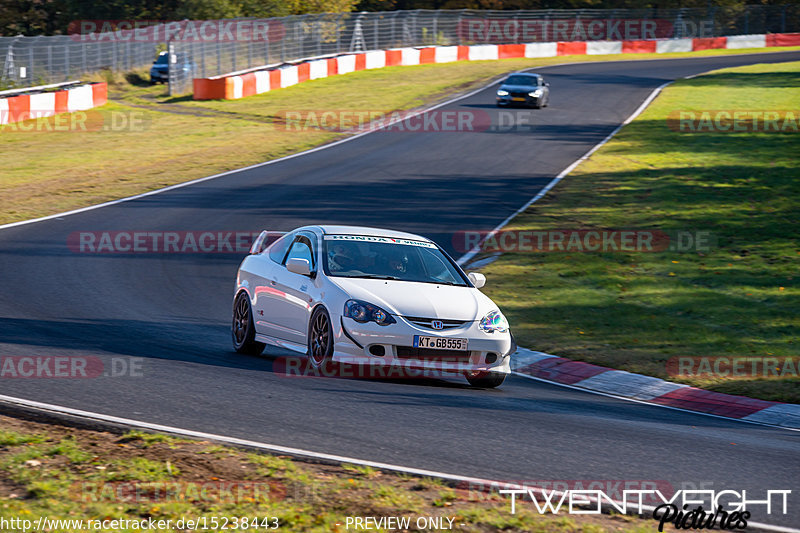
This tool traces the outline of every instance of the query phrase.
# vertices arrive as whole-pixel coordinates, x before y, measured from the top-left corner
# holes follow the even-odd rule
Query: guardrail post
[[[270,38],[269,25],[266,27],[268,28],[267,35],[265,39],[264,50],[264,65],[268,65],[269,63],[269,46]]]
[[[782,4],[781,9],[781,33],[786,33],[786,12],[787,6]]]
[[[205,59],[206,55],[205,52],[206,44],[207,43],[203,42],[198,43],[198,47],[201,51],[199,55],[200,55],[201,70],[199,77],[204,78],[206,77],[206,66]]]

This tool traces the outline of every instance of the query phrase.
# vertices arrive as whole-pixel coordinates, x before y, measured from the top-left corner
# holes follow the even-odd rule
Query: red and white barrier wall
[[[800,46],[800,34],[769,34],[765,35],[746,35],[710,38],[694,38],[663,40],[549,42],[521,44],[456,46],[392,49],[345,55],[329,58],[311,60],[270,70],[262,70],[243,74],[194,79],[194,100],[220,99],[236,99],[286,87],[312,79],[322,78],[357,71],[389,66],[514,58],[535,58],[568,55],[599,55],[603,54],[688,52],[711,49],[733,49],[788,46]]]
[[[63,90],[11,96],[6,98],[0,98],[0,125],[13,123],[31,119],[47,117],[61,113],[83,111],[104,105],[107,101],[107,86],[105,82],[82,85]]]

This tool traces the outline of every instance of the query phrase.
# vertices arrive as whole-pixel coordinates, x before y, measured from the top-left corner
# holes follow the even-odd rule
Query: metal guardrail
[[[643,38],[709,37],[726,35],[800,32],[800,5],[710,6],[706,8],[534,10],[517,11],[467,10],[426,10],[302,15],[268,19],[235,19],[220,21],[185,21],[154,24],[139,34],[129,31],[34,37],[0,37],[0,88],[62,82],[106,69],[119,72],[149,66],[160,50],[170,49],[170,94],[180,94],[190,91],[192,77],[209,77],[312,57],[360,51],[412,46],[519,43],[524,42],[586,40],[619,40]]]
[[[73,80],[65,82],[31,87],[26,87],[1,91],[0,92],[0,97],[7,97],[17,95],[21,93],[32,92],[40,92],[49,89],[62,88],[83,83],[79,80]]]

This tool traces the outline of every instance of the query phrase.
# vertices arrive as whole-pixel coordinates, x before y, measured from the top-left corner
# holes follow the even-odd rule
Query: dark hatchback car
[[[168,83],[169,79],[169,53],[165,51],[160,53],[158,57],[151,67],[150,72],[151,83]],[[196,69],[194,63],[190,60],[186,54],[176,54],[176,60],[173,66],[183,72],[184,76],[188,76],[193,77]]]
[[[496,93],[496,98],[497,106],[501,107],[517,105],[522,106],[531,106],[538,109],[548,105],[550,92],[549,85],[539,74],[520,72],[512,74],[502,82]]]

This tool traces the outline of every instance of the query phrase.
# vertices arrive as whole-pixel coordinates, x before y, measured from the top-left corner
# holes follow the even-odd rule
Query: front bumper
[[[544,97],[543,95],[539,97],[531,97],[529,94],[523,97],[514,97],[510,96],[496,96],[497,105],[508,106],[539,106]],[[519,100],[519,98],[523,98],[523,100]],[[517,98],[517,100],[513,99]]]
[[[516,348],[510,333],[486,333],[478,328],[478,322],[468,322],[461,327],[444,330],[433,330],[417,326],[400,317],[395,317],[398,323],[385,326],[380,326],[372,322],[361,324],[349,318],[340,318],[334,329],[335,345],[333,360],[341,363],[384,366],[391,369],[423,370],[425,375],[448,374],[460,374],[491,371],[506,374],[510,373],[510,356]],[[467,351],[413,349],[414,335],[459,338],[466,338],[469,342]]]

